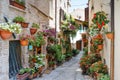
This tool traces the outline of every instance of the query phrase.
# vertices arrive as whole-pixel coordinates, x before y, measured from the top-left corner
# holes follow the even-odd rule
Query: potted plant
[[[45,44],[45,41],[42,33],[41,32],[37,32],[37,33],[34,37],[34,39],[31,39],[29,40],[32,46],[33,45],[35,48],[40,47],[41,47],[41,45]]]
[[[27,35],[22,34],[20,37],[20,44],[23,46],[27,46],[29,43],[29,36]]]
[[[33,77],[36,77],[39,73],[40,75],[43,69],[44,64],[45,66],[45,60],[44,62],[45,55],[41,54],[38,55],[36,54],[32,56],[30,56],[29,61],[32,61],[34,65],[35,66],[31,67],[35,69],[34,75],[33,73]],[[33,61],[34,58],[35,61]]]
[[[97,77],[97,80],[110,80],[110,76],[107,74],[101,74],[103,73],[99,74]]]
[[[93,63],[90,67],[90,74],[95,78],[97,78],[99,72],[100,73],[107,74],[108,72],[107,65],[103,64],[102,61],[100,61]]]
[[[33,23],[32,25],[32,29],[31,27],[30,30],[31,35],[35,34],[37,31],[38,28],[39,30],[39,25],[35,23]]]
[[[12,33],[14,33],[19,34],[21,31],[21,26],[19,24],[13,23],[0,23],[0,35],[3,40],[9,39],[12,35]]]
[[[33,79],[34,76],[33,75],[35,72],[35,68],[31,68],[30,75],[28,77],[30,80]]]
[[[21,79],[19,80],[23,79],[25,80],[26,79],[27,79],[30,74],[31,70],[31,68],[24,68],[20,69],[19,73],[17,75],[17,79]]]
[[[23,10],[25,10],[26,6],[25,8],[25,4],[24,0],[10,0],[10,5],[14,6]]]
[[[113,39],[113,32],[106,32],[106,35],[108,39]]]
[[[54,69],[55,67],[55,61],[49,61],[49,63],[48,63],[50,68]]]
[[[25,23],[25,19],[23,17],[19,16],[18,16],[14,18],[13,21],[14,22],[21,24],[21,25],[23,28],[27,28],[29,23]]]

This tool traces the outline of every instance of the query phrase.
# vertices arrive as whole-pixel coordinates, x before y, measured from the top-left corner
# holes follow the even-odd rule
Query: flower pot
[[[28,44],[28,40],[20,40],[20,44],[23,46],[27,46]]]
[[[35,28],[30,28],[30,31],[31,35],[35,34],[37,31],[37,29]]]
[[[28,77],[29,77],[30,74],[29,73],[26,73],[22,74],[17,74],[17,80],[24,80]]]
[[[3,40],[9,39],[12,35],[12,33],[10,31],[6,30],[0,30],[0,35]]]
[[[10,5],[14,6],[23,10],[25,10],[26,7],[25,6],[20,4],[15,1],[10,1]]]
[[[33,76],[33,78],[36,78],[38,74],[39,73],[34,73]]]
[[[27,77],[31,80],[33,79],[33,74],[32,74]]]
[[[107,33],[106,35],[108,39],[113,39],[113,33]]]
[[[39,73],[41,73],[43,69],[42,65],[40,68],[39,66]]]
[[[20,24],[22,28],[28,28],[28,24],[30,23],[20,22],[15,22],[19,24]]]
[[[36,60],[34,57],[32,60],[35,64]]]
[[[103,49],[103,44],[99,44],[101,45],[98,45],[98,49],[101,50]]]
[[[29,23],[22,22],[21,26],[24,28],[28,28],[28,25]]]

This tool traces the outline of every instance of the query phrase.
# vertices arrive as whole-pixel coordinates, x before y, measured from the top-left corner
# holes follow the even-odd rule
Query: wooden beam
[[[39,12],[45,16],[46,17],[52,20],[53,20],[53,18],[46,14],[34,5],[30,3],[29,3],[31,6],[37,10],[39,11],[37,12]]]

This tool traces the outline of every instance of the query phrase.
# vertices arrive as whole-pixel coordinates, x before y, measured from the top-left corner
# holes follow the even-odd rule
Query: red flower
[[[102,27],[99,23],[97,24],[99,29],[103,28]]]
[[[104,20],[103,22],[102,20],[102,26],[106,25],[105,24]]]
[[[96,14],[94,14],[93,18],[96,18]]]

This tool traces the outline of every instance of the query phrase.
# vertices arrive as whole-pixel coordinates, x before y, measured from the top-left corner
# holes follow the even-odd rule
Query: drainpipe
[[[111,63],[110,63],[110,80],[114,80],[114,38],[111,40],[111,54],[110,54],[110,61]],[[114,32],[115,35],[115,30],[114,30],[114,0],[111,0],[111,31]],[[113,36],[114,37],[114,36]]]

